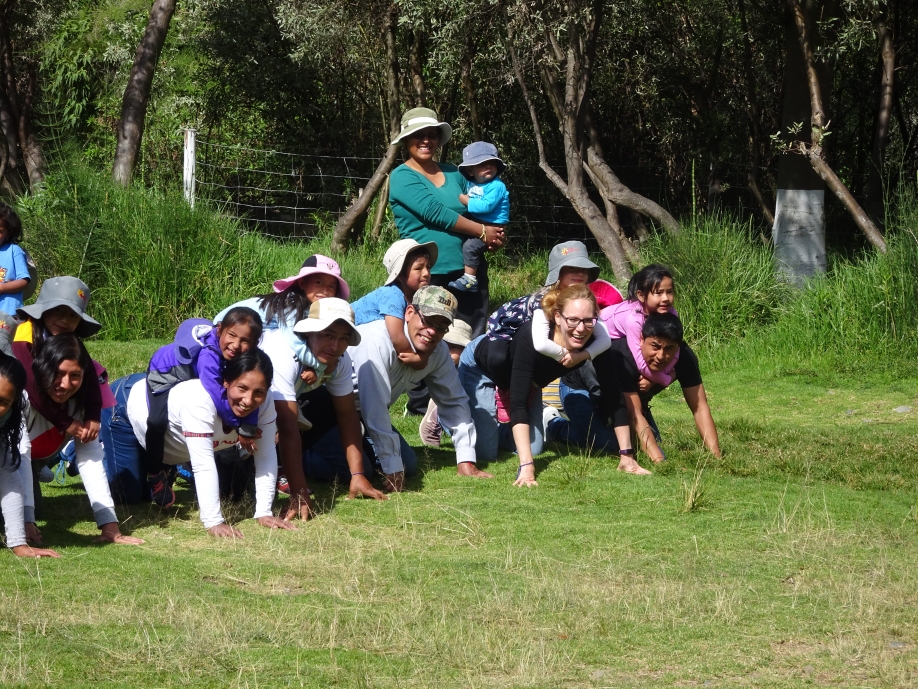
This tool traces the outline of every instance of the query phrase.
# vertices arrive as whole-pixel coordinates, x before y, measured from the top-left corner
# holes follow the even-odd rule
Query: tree
[[[123,185],[129,185],[139,153],[144,129],[144,123],[155,69],[168,32],[169,25],[176,6],[176,0],[154,0],[144,34],[137,48],[134,61],[122,101],[121,117],[117,129],[117,143],[113,169],[113,179]]]

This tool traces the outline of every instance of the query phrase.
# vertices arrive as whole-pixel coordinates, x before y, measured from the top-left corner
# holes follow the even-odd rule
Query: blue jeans
[[[346,485],[350,482],[351,474],[341,442],[338,426],[334,426],[303,452],[303,466],[305,475],[311,479],[326,482],[337,480]],[[399,433],[402,460],[406,478],[417,474],[418,464],[416,453]],[[363,453],[363,470],[368,479],[372,478],[378,468],[372,449],[372,444],[365,437]]]
[[[497,421],[496,385],[475,362],[474,355],[477,346],[486,335],[482,335],[471,342],[461,354],[458,372],[460,381],[468,397],[472,417],[476,431],[476,458],[485,461],[496,459],[499,449],[517,451],[511,432],[511,424],[507,423],[502,424]],[[531,451],[533,456],[540,454],[543,448],[544,436],[542,425],[542,411],[541,390],[530,398],[528,419]]]
[[[617,453],[619,449],[614,430],[604,425],[601,413],[592,402],[588,391],[570,388],[562,382],[560,386],[560,394],[565,412],[569,419],[557,418],[550,421],[546,431],[547,436],[554,441],[586,449],[593,452],[610,453]]]
[[[149,490],[147,486],[145,452],[137,440],[127,414],[126,407],[129,394],[135,384],[144,384],[146,374],[136,373],[118,379],[110,385],[116,400],[116,407],[102,410],[99,438],[103,446],[104,452],[103,462],[109,482],[112,496],[116,503],[127,504],[135,504],[149,499]]]

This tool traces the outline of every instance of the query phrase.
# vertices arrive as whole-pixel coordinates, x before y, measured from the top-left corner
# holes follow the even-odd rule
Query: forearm
[[[631,393],[625,393],[625,402],[634,428],[642,448],[646,454],[655,460],[663,459],[663,454],[657,443],[652,428],[642,413],[642,408],[639,397],[635,394]]]
[[[23,514],[23,493],[20,476],[18,471],[9,466],[0,467],[0,508],[4,519],[6,546],[10,548],[26,544],[26,539]]]
[[[118,522],[114,507],[103,462],[103,452],[102,447],[98,439],[85,443],[75,440],[75,453],[78,470],[99,527],[109,523]]]
[[[0,293],[7,293],[12,294],[24,290],[29,283],[29,280],[25,279],[18,279],[4,283],[0,283]]]
[[[225,521],[221,511],[219,491],[219,480],[213,446],[213,435],[206,437],[186,437],[185,441],[189,452],[194,477],[195,491],[199,506],[199,516],[205,528],[209,529],[220,524]]]
[[[364,473],[361,430],[359,418],[356,409],[353,392],[351,394],[339,397],[332,397],[332,401],[335,408],[342,448],[344,451],[349,470],[352,476]]]
[[[308,490],[302,463],[302,440],[297,426],[296,403],[292,402],[278,401],[276,405],[278,415],[277,424],[279,439],[278,445],[281,465],[290,486],[291,495],[304,497],[308,494]]]
[[[255,494],[256,500],[254,518],[266,516],[273,516],[272,505],[276,489],[277,457],[276,449],[273,440],[276,433],[276,423],[272,422],[258,426],[262,431],[262,438],[257,441],[257,450],[255,454]]]
[[[718,435],[709,407],[705,407],[696,412],[694,416],[696,427],[705,445],[714,456],[720,458],[721,454]]]
[[[518,456],[520,466],[531,464],[534,460],[531,452],[530,437],[530,428],[529,424],[518,423],[512,426],[512,433]]]
[[[390,339],[395,349],[398,354],[406,354],[415,353],[405,333],[404,320],[391,316],[385,316],[386,328]]]
[[[584,349],[590,356],[590,358],[595,360],[597,356],[608,350],[611,344],[611,340],[608,332],[604,324],[601,320],[597,320],[593,333],[594,337],[593,341]]]

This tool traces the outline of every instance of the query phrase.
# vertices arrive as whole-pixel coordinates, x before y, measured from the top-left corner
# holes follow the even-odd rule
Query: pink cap
[[[274,292],[282,292],[290,287],[306,276],[317,273],[332,276],[338,281],[338,289],[335,296],[345,300],[349,299],[349,285],[342,279],[340,268],[336,261],[328,257],[316,254],[309,257],[304,262],[298,274],[274,282]]]
[[[95,371],[98,378],[101,391],[103,409],[113,407],[117,404],[116,399],[110,387],[108,380],[108,374],[106,369],[98,361],[93,360]]]

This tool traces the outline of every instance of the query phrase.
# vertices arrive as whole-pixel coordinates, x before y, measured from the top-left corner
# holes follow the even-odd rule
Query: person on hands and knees
[[[351,359],[347,351],[349,346],[360,344],[360,335],[354,324],[354,314],[349,304],[341,298],[329,297],[312,302],[305,317],[293,325],[293,330],[302,340],[324,372],[318,381],[307,385],[301,378],[303,365],[280,331],[267,331],[263,337],[261,348],[271,359],[275,370],[270,392],[277,412],[278,443],[281,465],[289,483],[290,503],[284,519],[290,520],[297,516],[307,520],[315,514],[315,506],[308,488],[304,468],[313,449],[323,440],[333,437],[348,469],[349,496],[385,499],[385,495],[373,487],[364,468],[361,431],[353,384]],[[296,422],[301,407],[313,423],[308,430],[302,431]]]
[[[678,354],[678,360],[673,370],[673,379],[681,384],[683,396],[693,415],[696,427],[706,447],[716,458],[721,456],[717,430],[708,404],[696,354],[683,340],[683,326],[678,316],[670,313],[650,313],[643,323],[640,345],[643,358],[650,370],[656,372],[666,370]],[[665,460],[665,456],[660,449],[656,435],[649,421],[649,404],[653,397],[666,388],[662,385],[649,382],[641,376],[626,338],[612,340],[611,351],[624,397],[624,404],[643,449],[655,463]]]
[[[475,451],[476,435],[467,397],[461,385],[448,347],[442,340],[456,316],[457,299],[443,287],[431,286],[419,289],[404,314],[405,333],[414,350],[428,361],[426,367],[420,371],[412,369],[400,359],[383,322],[373,322],[359,327],[362,342],[349,350],[354,363],[362,415],[368,437],[385,478],[384,487],[390,491],[403,491],[405,477],[417,472],[417,456],[392,426],[388,408],[402,394],[415,387],[420,380],[424,380],[438,409],[440,423],[451,436],[456,453],[458,475],[486,478],[493,476],[477,468]]]

